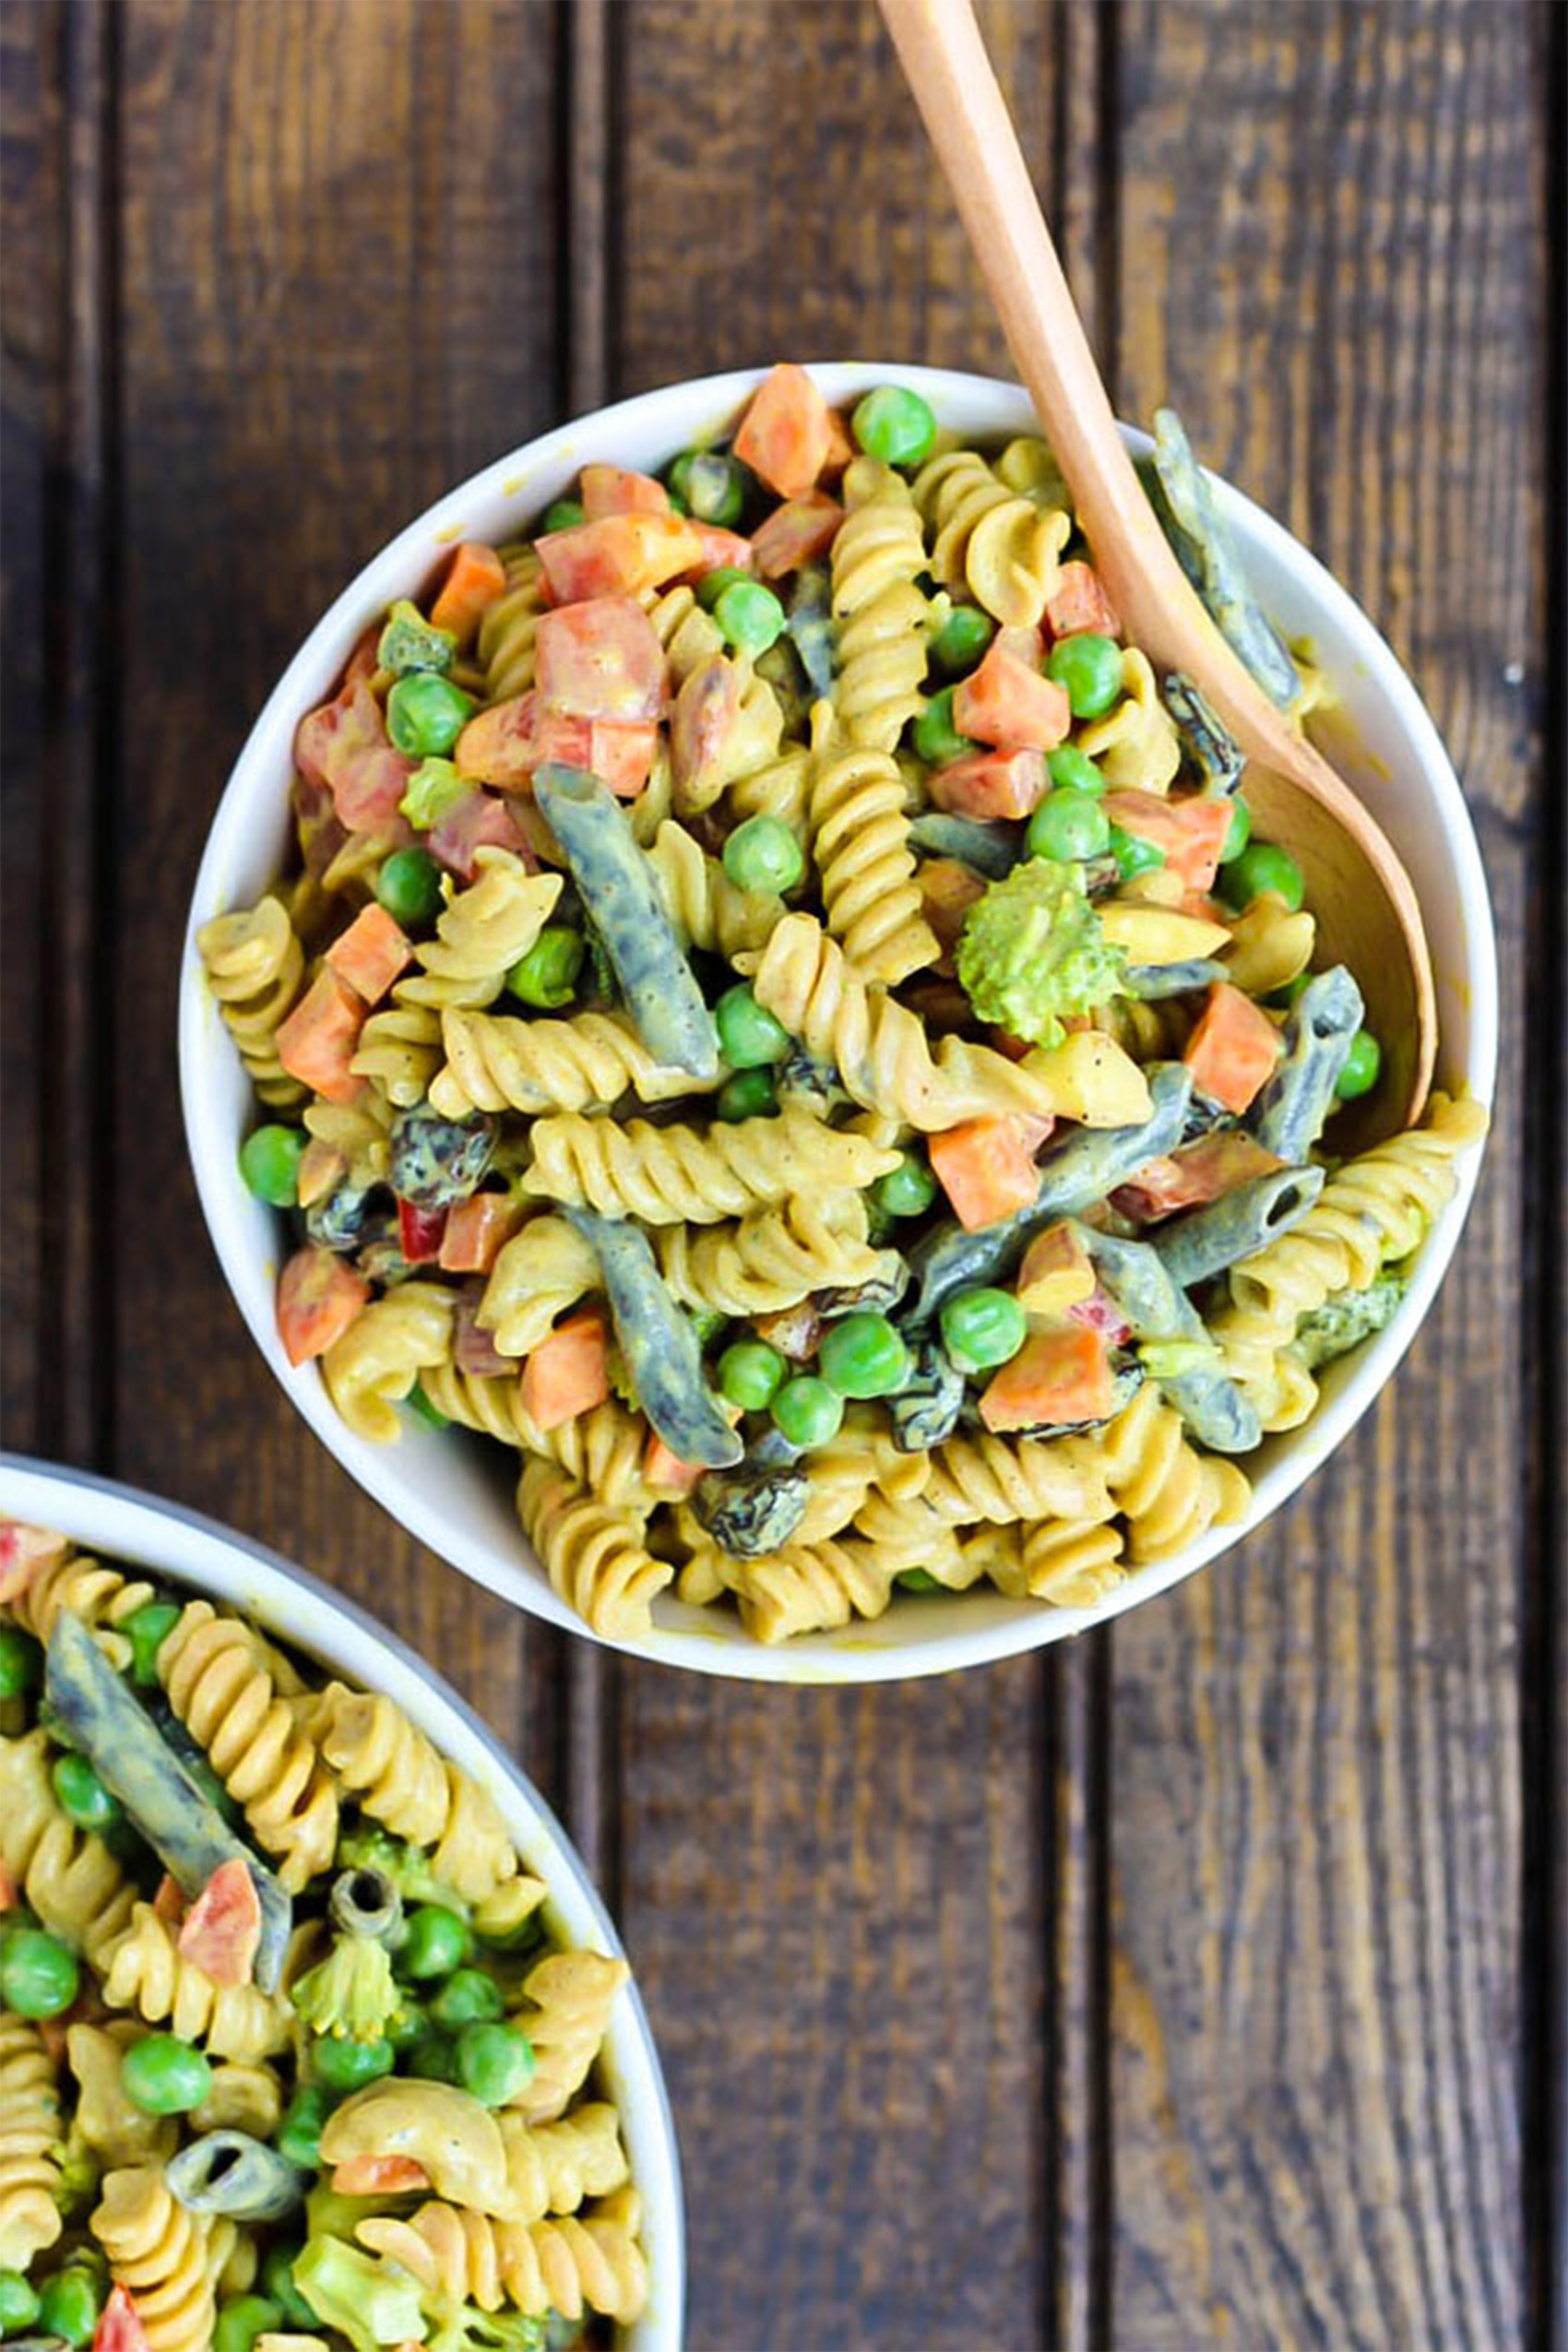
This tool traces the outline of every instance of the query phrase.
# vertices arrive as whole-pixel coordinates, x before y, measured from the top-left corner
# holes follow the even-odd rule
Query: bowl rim
[[[464,533],[464,510],[502,498],[535,504],[627,427],[671,411],[672,445],[724,425],[767,370],[751,366],[653,387],[570,420],[507,451],[434,500],[362,564],[302,641],[249,730],[211,820],[187,919],[178,1003],[181,1090],[186,1137],[204,1218],[232,1294],[275,1377],[335,1457],[397,1523],[484,1587],[578,1636],[646,1660],[742,1679],[804,1686],[910,1679],[1010,1658],[1114,1620],[1205,1567],[1282,1508],[1377,1399],[1424,1322],[1460,1236],[1479,1180],[1483,1150],[1461,1161],[1455,1195],[1426,1241],[1408,1294],[1388,1326],[1359,1350],[1348,1372],[1300,1431],[1289,1432],[1255,1477],[1249,1512],[1171,1560],[1145,1565],[1103,1603],[1084,1610],[1011,1603],[1015,1614],[907,1643],[859,1625],[769,1647],[697,1610],[661,1601],[679,1621],[659,1621],[647,1637],[613,1640],[595,1633],[554,1594],[519,1529],[517,1560],[477,1559],[484,1545],[453,1538],[436,1496],[408,1489],[394,1508],[386,1495],[387,1452],[356,1436],[336,1414],[316,1366],[290,1367],[276,1336],[270,1281],[257,1285],[254,1251],[244,1244],[234,1202],[233,1142],[203,1099],[211,1037],[210,999],[194,936],[201,922],[223,909],[227,871],[258,826],[248,802],[273,791],[279,735],[331,682],[326,651],[340,664],[357,634]],[[1355,661],[1410,751],[1455,865],[1469,1029],[1463,1080],[1471,1096],[1491,1108],[1499,1039],[1495,929],[1478,842],[1459,780],[1418,690],[1358,601],[1291,532],[1218,475],[1209,475],[1224,512],[1293,582],[1321,617],[1356,643]],[[924,393],[940,416],[956,401],[992,420],[962,428],[986,437],[1039,429],[1025,388],[1000,377],[881,359],[802,362],[835,405],[890,377]],[[1153,445],[1147,433],[1123,423],[1123,439],[1138,454]]]
[[[188,1507],[103,1475],[0,1450],[0,1513],[55,1529],[81,1548],[160,1572],[191,1589],[235,1604],[306,1654],[367,1686],[387,1690],[442,1751],[468,1769],[497,1801],[520,1853],[549,1886],[548,1908],[563,1913],[575,1945],[588,1943],[611,1957],[627,1958],[614,1921],[555,1813],[491,1727],[433,1665],[362,1606],[272,1548]],[[619,2340],[632,2352],[681,2352],[685,2310],[685,2215],[678,2138],[659,2055],[635,1971],[619,1996],[606,2039],[605,2059],[628,2144],[635,2149],[634,2182],[643,2201],[650,2292],[647,2310]],[[366,1644],[377,1672],[374,1684],[353,1652]],[[346,1636],[336,1654],[319,1641],[323,1627]],[[290,1620],[289,1606],[304,1601],[307,1629]]]

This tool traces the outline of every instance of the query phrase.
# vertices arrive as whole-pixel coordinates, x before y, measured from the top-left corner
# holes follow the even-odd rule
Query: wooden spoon
[[[1259,687],[1218,630],[1176,561],[1130,459],[1056,254],[968,0],[879,0],[884,16],[994,302],[1008,342],[1070,491],[1076,515],[1131,641],[1144,648],[1158,670],[1182,670],[1201,688],[1247,755],[1246,792],[1261,834],[1288,844],[1303,869],[1318,931],[1320,962],[1345,962],[1361,985],[1371,1028],[1384,1047],[1384,1076],[1373,1093],[1336,1123],[1336,1145],[1359,1146],[1419,1119],[1431,1083],[1438,1028],[1430,954],[1412,884],[1391,843],[1356,796]]]

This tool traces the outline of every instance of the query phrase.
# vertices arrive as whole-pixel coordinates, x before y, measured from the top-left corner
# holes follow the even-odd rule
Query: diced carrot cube
[[[464,778],[484,781],[502,788],[515,788],[527,782],[539,760],[535,731],[539,696],[531,691],[493,705],[471,718],[460,732],[452,756],[458,774]]]
[[[91,2340],[90,2352],[150,2352],[150,2341],[131,2293],[123,2282],[116,2282],[112,2288],[98,2320]]]
[[[701,561],[695,576],[700,578],[706,573],[722,567],[749,572],[754,568],[754,547],[750,540],[724,527],[705,523],[693,517],[691,522],[701,544]]]
[[[980,1418],[992,1432],[1054,1425],[1068,1426],[1106,1419],[1114,1407],[1114,1384],[1105,1339],[1100,1331],[1069,1319],[1048,1329],[1032,1333],[1017,1354],[995,1373],[980,1398]]]
[[[407,2194],[430,2188],[430,2174],[416,2159],[399,2154],[378,2154],[367,2151],[341,2161],[332,2169],[331,2189],[339,2195],[360,2197]]]
[[[1061,564],[1055,589],[1045,609],[1045,617],[1055,638],[1090,631],[1114,638],[1120,637],[1123,624],[1099,575],[1088,563],[1076,559]]]
[[[310,1245],[297,1252],[286,1262],[279,1278],[277,1313],[280,1337],[291,1363],[295,1365],[323,1355],[353,1321],[370,1297],[370,1283],[341,1257],[323,1247]]]
[[[627,513],[668,514],[671,510],[669,494],[663,484],[647,475],[608,464],[591,463],[582,467],[578,493],[587,520],[592,521]]]
[[[326,961],[367,1004],[375,1004],[412,959],[413,946],[390,914],[376,902],[368,903],[346,930],[326,951]]]
[[[839,411],[831,409],[828,413],[829,437],[826,455],[819,470],[822,478],[837,481],[856,455],[856,447],[847,420]]]
[[[1063,1222],[1047,1228],[1031,1241],[1016,1277],[1016,1294],[1028,1313],[1055,1318],[1094,1294],[1096,1275],[1084,1245],[1070,1225]]]
[[[938,808],[983,818],[1022,818],[1031,814],[1046,791],[1048,779],[1044,754],[1035,747],[1004,751],[993,749],[969,754],[934,772],[928,780],[929,795]]]
[[[977,1118],[929,1137],[928,1157],[956,1216],[968,1230],[995,1223],[1035,1200],[1039,1178],[1022,1130],[1015,1119],[1004,1115]]]
[[[339,1104],[352,1101],[362,1084],[350,1067],[368,1010],[365,1001],[329,968],[320,970],[303,997],[276,1032],[276,1050],[283,1068],[321,1098]]]
[[[1281,1050],[1279,1034],[1260,1006],[1229,982],[1218,981],[1211,986],[1206,1008],[1189,1039],[1183,1058],[1198,1091],[1237,1115],[1246,1111],[1273,1072]]]
[[[595,598],[636,596],[644,589],[659,587],[699,567],[703,552],[697,532],[689,521],[674,515],[636,514],[607,517],[540,537],[536,547],[555,603],[564,605]]]
[[[1232,804],[1229,800],[1192,793],[1170,801],[1132,787],[1106,793],[1103,803],[1107,816],[1126,832],[1154,844],[1164,851],[1168,867],[1194,893],[1205,893],[1212,886],[1231,821]]]
[[[705,1474],[703,1465],[687,1463],[672,1452],[656,1431],[650,1431],[644,1458],[644,1479],[648,1487],[665,1494],[686,1494],[693,1491]]]
[[[623,725],[658,719],[665,699],[666,664],[663,647],[647,614],[634,598],[602,598],[559,607],[539,618],[536,640],[536,688],[540,710]]]
[[[454,634],[461,649],[472,640],[484,610],[502,594],[506,585],[505,565],[496,551],[483,543],[465,542],[458,546],[430,613],[431,625]]]
[[[814,490],[781,505],[769,515],[752,536],[751,546],[756,570],[764,579],[775,579],[791,573],[829,548],[844,517],[844,508],[826,493]]]
[[[20,1890],[16,1880],[4,1863],[0,1860],[0,1916],[20,1906]]]
[[[1052,750],[1065,739],[1071,725],[1071,707],[1064,688],[994,642],[975,671],[956,687],[953,701],[954,722],[960,732],[988,745],[1031,746],[1041,751]]]
[[[793,498],[812,488],[836,447],[832,417],[825,399],[804,370],[792,362],[776,364],[754,396],[733,440],[733,453],[781,498]]]
[[[503,1246],[517,1229],[522,1220],[522,1206],[505,1193],[487,1192],[473,1194],[451,1207],[440,1246],[439,1263],[445,1271],[467,1273],[490,1273]]]
[[[156,1916],[167,1926],[177,1927],[184,1920],[187,1907],[184,1895],[177,1881],[166,1871],[160,1877],[151,1906]]]
[[[526,1360],[520,1380],[523,1407],[542,1430],[552,1429],[605,1401],[611,1394],[608,1368],[608,1348],[604,1318],[599,1311],[590,1308],[575,1314],[555,1327]]]

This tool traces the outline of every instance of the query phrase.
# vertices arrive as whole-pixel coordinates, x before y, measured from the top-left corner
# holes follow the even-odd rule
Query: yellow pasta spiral
[[[197,2132],[237,2129],[255,2138],[269,2139],[278,2127],[283,2109],[282,2087],[278,2073],[263,2061],[242,2063],[229,2062],[214,2067],[210,2086],[200,2105],[191,2112],[191,2124]]]
[[[812,753],[804,743],[785,742],[774,759],[732,780],[727,789],[727,806],[738,823],[757,814],[769,815],[789,826],[803,842],[808,831],[808,807],[812,771]]]
[[[908,1562],[862,1541],[828,1539],[815,1544],[790,1544],[771,1554],[742,1560],[720,1554],[722,1581],[736,1594],[743,1626],[754,1638],[771,1645],[810,1632],[837,1629],[848,1623],[852,1616],[872,1620],[884,1612],[891,1596],[893,1575]]]
[[[177,2203],[157,2168],[137,2165],[110,2171],[101,2183],[101,2200],[90,2217],[90,2228],[102,2249],[113,2277],[130,2292],[150,2352],[208,2352],[214,2328],[216,2278],[233,2239],[232,2224],[213,2227]]]
[[[25,1589],[14,1597],[9,1606],[17,1622],[46,1646],[62,1610],[77,1617],[93,1632],[103,1653],[119,1670],[128,1665],[132,1652],[127,1638],[115,1629],[155,1596],[153,1586],[90,1556],[67,1550],[43,1565]]]
[[[575,2321],[590,2310],[626,2324],[646,2307],[648,2275],[637,2241],[641,2212],[632,2192],[625,2190],[576,2217],[521,2224],[501,2221],[438,2200],[426,2204],[407,2220],[377,2215],[358,2224],[359,2241],[396,2263],[427,2289],[493,2312],[506,2304],[530,2314],[555,2310]]]
[[[491,1797],[438,1750],[395,1702],[384,1694],[354,1692],[335,1681],[323,1692],[311,1712],[312,1729],[328,1764],[362,1810],[399,1837],[431,1851],[435,1874],[466,1901],[481,1902],[518,1871],[518,1859],[502,1816]]]
[[[528,2034],[537,2060],[533,2076],[508,2104],[530,2125],[546,2123],[562,2115],[585,2081],[604,2040],[617,1996],[630,1976],[624,1960],[581,1949],[552,1953],[535,1965],[522,1982],[523,2005],[514,2018]]]
[[[564,1218],[545,1214],[535,1216],[502,1247],[490,1277],[477,1320],[491,1334],[496,1349],[505,1356],[523,1358],[540,1343],[559,1317],[601,1283],[598,1256],[589,1242]]]
[[[166,2161],[179,2142],[177,2119],[148,2116],[131,2102],[123,2086],[122,2067],[126,2049],[144,2037],[144,2029],[136,2019],[113,2019],[105,2027],[77,2020],[66,2028],[67,2059],[77,2095],[69,2138],[71,2151],[90,2156],[100,2170],[118,2165]]]
[[[445,1065],[429,1086],[430,1104],[445,1116],[459,1120],[474,1110],[492,1111],[512,1109],[530,1115],[609,1108],[629,1090],[649,1104],[703,1089],[687,1072],[659,1064],[648,1052],[634,1025],[622,1015],[589,1010],[570,1018],[523,1018],[451,1008],[442,1016]]]
[[[563,881],[558,873],[530,873],[519,857],[496,846],[475,851],[476,879],[454,897],[437,921],[437,937],[415,949],[423,974],[399,983],[399,1002],[442,1007],[488,1005],[500,994],[508,970],[537,941],[560,894]]]
[[[61,2138],[61,2117],[54,2064],[35,2025],[7,2011],[0,2010],[0,2268],[24,2272],[36,2255],[55,2242],[63,2226],[55,2197],[61,2172],[54,2151]]]
[[[662,589],[647,591],[640,600],[665,651],[671,689],[676,690],[706,661],[724,653],[726,641],[719,623],[700,605],[692,588],[679,584]]]
[[[355,1075],[372,1082],[394,1107],[405,1110],[423,1100],[443,1062],[441,1018],[436,1006],[413,1001],[408,993],[412,982],[399,982],[393,988],[391,1004],[371,1014],[362,1028],[350,1067]]]
[[[576,2212],[587,2198],[610,2192],[627,2181],[629,2169],[620,2136],[619,2117],[613,2106],[602,2101],[588,2102],[554,2120],[530,2126],[517,2113],[503,2110],[498,2119],[506,2150],[508,2183],[516,2202],[516,2218],[532,2221],[547,2213],[564,2214]]]
[[[641,1512],[608,1503],[552,1461],[535,1456],[527,1461],[519,1484],[517,1501],[521,1525],[543,1564],[553,1590],[599,1633],[611,1640],[636,1638],[650,1630],[652,1601],[672,1579],[673,1568],[647,1551]]]
[[[130,1920],[136,1895],[117,1859],[98,1835],[75,1827],[57,1802],[51,1778],[49,1736],[41,1726],[18,1738],[0,1738],[0,1860],[43,1926],[101,1970],[105,1954]]]
[[[1062,552],[1072,529],[1068,514],[1009,489],[977,452],[961,449],[934,457],[916,478],[912,494],[933,533],[931,565],[934,576],[949,588],[966,584],[983,608],[1005,626],[1037,627],[1057,583]]]
[[[1162,1401],[1156,1383],[1147,1382],[1106,1430],[1099,1445],[1105,1476],[1128,1526],[1128,1554],[1134,1562],[1159,1561],[1187,1550],[1215,1524],[1231,1525],[1243,1515],[1252,1492],[1248,1479],[1233,1462],[1199,1453],[1185,1438],[1180,1415]]]
[[[281,899],[268,893],[254,908],[212,919],[197,932],[196,944],[220,1012],[260,1099],[276,1108],[291,1107],[303,1099],[307,1089],[283,1069],[277,1053],[276,1033],[299,999],[304,978],[304,954]]]
[[[882,1259],[867,1240],[865,1205],[856,1193],[813,1197],[795,1195],[776,1207],[755,1211],[737,1221],[694,1231],[683,1224],[659,1228],[652,1237],[663,1277],[681,1303],[738,1317],[776,1313],[793,1306],[820,1289],[856,1287],[873,1278]]]
[[[509,700],[529,691],[534,683],[537,629],[544,606],[542,565],[532,545],[525,544],[505,550],[505,585],[502,592],[486,609],[480,622],[475,652],[482,678],[483,697],[490,705]]]
[[[904,781],[896,763],[885,752],[829,742],[817,753],[810,800],[810,824],[828,927],[867,981],[893,984],[938,959],[938,944],[924,918],[906,813]]]
[[[1222,954],[1230,983],[1256,999],[1270,995],[1308,969],[1315,944],[1315,919],[1307,908],[1292,913],[1284,898],[1276,892],[1257,894],[1231,924],[1231,944]]]
[[[1178,731],[1160,697],[1151,665],[1140,648],[1126,647],[1122,657],[1123,699],[1104,717],[1084,727],[1075,738],[1080,749],[1099,766],[1111,789],[1139,789],[1158,795],[1167,792],[1181,766],[1181,748]]]
[[[389,1097],[374,1084],[362,1087],[353,1103],[342,1104],[315,1099],[307,1104],[302,1120],[309,1135],[338,1155],[348,1181],[359,1189],[387,1181],[390,1168],[390,1134],[395,1108]]]
[[[1019,1569],[1019,1593],[1061,1607],[1093,1607],[1127,1581],[1121,1561],[1124,1539],[1121,1529],[1110,1523],[1092,1521],[1051,1520],[1034,1523],[1025,1533]]]
[[[536,1122],[532,1132],[533,1161],[523,1179],[524,1190],[536,1196],[595,1208],[604,1215],[637,1217],[650,1225],[710,1224],[792,1195],[864,1188],[896,1164],[897,1155],[851,1134],[829,1128],[804,1111],[790,1108],[778,1116],[714,1126],[707,1134],[682,1124],[659,1128],[638,1119],[621,1123],[568,1113]]]
[[[848,469],[844,490],[849,511],[834,540],[831,560],[837,670],[832,700],[849,742],[891,754],[906,726],[921,709],[932,608],[916,582],[927,565],[921,520],[907,484],[892,469],[858,457]]]
[[[707,855],[691,833],[672,818],[660,824],[647,854],[655,873],[673,928],[683,946],[719,953],[731,961],[743,952],[762,947],[785,911],[784,900],[776,893],[742,891],[731,882],[719,860]]]
[[[263,1848],[280,1859],[279,1875],[284,1887],[295,1894],[332,1864],[339,1816],[336,1790],[293,1707],[278,1693],[249,1625],[198,1599],[189,1602],[158,1652],[158,1671],[174,1712],[196,1737]]]
[[[1016,1439],[989,1434],[955,1436],[934,1450],[926,1498],[934,1515],[952,1525],[981,1520],[1002,1525],[1017,1520],[1110,1517],[1112,1507],[1096,1442],[1087,1438]]]
[[[406,1398],[422,1374],[447,1360],[451,1350],[457,1293],[442,1285],[412,1278],[364,1307],[322,1359],[323,1376],[337,1410],[353,1432],[377,1444],[396,1442],[402,1427],[394,1406]]]
[[[178,1952],[174,1935],[148,1904],[137,1902],[128,1927],[102,1954],[103,1997],[110,2007],[134,2013],[153,2025],[165,2024],[182,2038],[203,2043],[212,2055],[248,2063],[268,2057],[289,2046],[293,2015],[282,1999],[270,1997],[253,1985],[220,1986]]]

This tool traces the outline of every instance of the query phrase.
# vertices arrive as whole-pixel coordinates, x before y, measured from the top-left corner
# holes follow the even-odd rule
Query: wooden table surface
[[[1206,457],[1310,542],[1379,622],[1427,696],[1464,778],[1495,895],[1505,982],[1500,1116],[1479,1201],[1440,1304],[1392,1390],[1297,1503],[1205,1575],[1072,1648],[937,1682],[831,1693],[727,1684],[620,1662],[514,1615],[398,1534],[293,1417],[245,1337],[199,1222],[177,1113],[172,1027],[180,932],[204,832],[230,764],[282,662],[327,600],[390,530],[483,459],[602,398],[737,362],[863,353],[1004,370],[1004,353],[867,0],[5,0],[4,1439],[116,1473],[261,1535],[365,1599],[464,1687],[564,1812],[618,1913],[664,2054],[688,2168],[693,2352],[1023,2352],[1023,2347],[1532,2346],[1568,2342],[1562,2279],[1562,1469],[1565,594],[1562,239],[1566,10],[1520,0],[992,0],[986,29],[1123,413],[1174,397]]]

